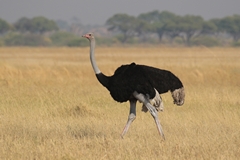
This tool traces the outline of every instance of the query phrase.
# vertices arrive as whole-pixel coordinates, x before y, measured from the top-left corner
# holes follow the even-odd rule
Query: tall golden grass
[[[239,159],[240,155],[240,49],[234,48],[162,48],[97,48],[96,56],[99,67],[106,75],[111,75],[117,67],[123,64],[134,62],[153,66],[164,69],[170,70],[182,80],[186,91],[186,101],[182,107],[174,106],[170,93],[162,95],[165,107],[165,111],[158,114],[166,136],[166,140],[162,141],[158,133],[154,122],[150,114],[141,113],[141,104],[138,104],[137,117],[124,139],[120,139],[120,134],[127,120],[129,109],[129,103],[120,104],[112,100],[107,90],[99,84],[90,65],[88,48],[0,48],[0,159],[57,159],[61,160],[88,159],[191,159]]]

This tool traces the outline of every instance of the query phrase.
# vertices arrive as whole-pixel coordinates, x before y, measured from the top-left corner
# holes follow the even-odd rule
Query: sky
[[[136,16],[142,13],[150,12],[154,10],[163,11],[169,11],[179,15],[184,15],[188,14],[195,15],[200,15],[206,20],[213,18],[222,18],[226,16],[230,16],[234,14],[240,14],[240,0],[0,0],[0,18],[12,23],[16,22],[19,18],[26,17],[30,18],[38,16],[43,16],[49,19],[56,20],[63,20],[70,21],[74,17],[78,18],[82,24],[88,24],[93,25],[98,24],[100,25],[105,24],[106,20],[115,14],[120,13],[125,13],[129,15]]]

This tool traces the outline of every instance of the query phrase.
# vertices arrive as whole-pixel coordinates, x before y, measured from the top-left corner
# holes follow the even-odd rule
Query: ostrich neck
[[[109,87],[109,77],[105,76],[100,70],[97,65],[95,58],[95,41],[93,38],[90,42],[90,60],[94,71],[98,80],[101,84],[107,88]]]
[[[90,59],[93,69],[95,73],[96,74],[102,73],[101,72],[97,65],[95,58],[95,41],[93,38],[90,42]]]

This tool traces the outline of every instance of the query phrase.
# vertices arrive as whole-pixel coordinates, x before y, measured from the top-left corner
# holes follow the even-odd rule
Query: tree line
[[[56,31],[59,29],[55,21],[47,19],[47,18],[39,16],[40,17],[35,17],[31,19],[25,17],[21,18],[16,22],[12,24],[10,24],[6,21],[2,19],[0,19],[0,33],[1,37],[0,41],[0,45],[13,46],[17,45],[18,46],[38,46],[38,45],[42,46],[47,45],[48,41],[43,35],[42,37],[43,34],[47,32]]]
[[[151,11],[153,12],[143,13],[136,17],[125,14],[117,14],[108,19],[106,23],[108,27],[108,30],[118,32],[122,34],[122,36],[120,39],[123,44],[133,37],[137,37],[141,39],[146,40],[147,35],[156,34],[160,42],[162,42],[163,38],[166,37],[168,38],[171,44],[176,37],[180,38],[187,46],[191,45],[191,40],[197,37],[204,36],[218,36],[221,34],[226,34],[226,36],[231,36],[234,42],[237,43],[240,38],[240,15],[229,16],[219,19],[216,18],[206,21],[200,16],[190,15],[180,16],[170,12],[166,11],[161,12],[157,11]]]
[[[107,20],[104,26],[101,26],[101,30],[107,30],[111,36],[98,35],[100,44],[105,44],[110,45],[116,43],[150,43],[154,41],[155,44],[167,43],[168,44],[179,43],[187,46],[196,45],[223,45],[218,41],[221,39],[231,41],[230,44],[239,45],[240,33],[240,15],[234,15],[221,18],[216,18],[208,20],[204,20],[201,16],[189,15],[182,16],[166,11],[158,12],[160,11],[151,11],[153,12],[143,13],[135,17],[127,14],[115,14]],[[58,46],[83,46],[87,45],[86,41],[80,38],[78,34],[69,29],[66,29],[66,25],[64,25],[64,21],[54,21],[41,16],[37,17],[29,18],[24,17],[11,24],[0,18],[0,46],[49,46],[53,45]],[[74,24],[74,29],[83,33],[84,25]]]

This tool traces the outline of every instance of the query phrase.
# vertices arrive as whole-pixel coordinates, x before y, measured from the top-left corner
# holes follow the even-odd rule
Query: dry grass
[[[66,48],[0,48],[0,84],[1,88],[0,105],[0,159],[58,159],[62,160],[83,159],[215,159],[239,159],[240,153],[240,49],[232,48],[115,48],[97,48],[96,55],[100,69],[108,75],[112,74],[115,68],[125,63],[135,62],[170,70],[183,80],[186,90],[186,103],[181,108],[173,105],[170,93],[162,95],[165,106],[165,111],[159,115],[166,137],[166,141],[161,140],[153,120],[149,113],[141,113],[141,105],[138,103],[137,117],[124,139],[120,139],[120,134],[127,120],[129,109],[129,103],[120,104],[112,100],[107,90],[97,82],[89,62],[88,48],[76,48],[72,49]]]

